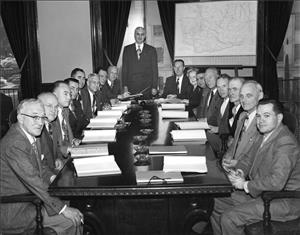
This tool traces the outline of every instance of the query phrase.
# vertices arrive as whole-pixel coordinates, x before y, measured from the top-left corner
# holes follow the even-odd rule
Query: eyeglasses
[[[42,122],[44,122],[48,120],[49,119],[45,116],[30,115],[22,113],[20,114],[31,118],[35,120],[33,121],[38,121],[42,120]]]

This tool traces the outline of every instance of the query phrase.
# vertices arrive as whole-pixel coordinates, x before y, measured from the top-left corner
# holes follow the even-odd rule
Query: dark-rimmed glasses
[[[26,113],[22,113],[20,114],[31,118],[35,121],[40,121],[40,120],[44,122],[48,120],[49,119],[45,116],[32,115],[24,114]]]

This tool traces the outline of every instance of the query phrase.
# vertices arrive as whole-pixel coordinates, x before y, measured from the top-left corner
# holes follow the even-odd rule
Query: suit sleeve
[[[128,57],[127,59],[128,55],[128,47],[125,47],[124,50],[122,60],[122,76],[123,86],[128,86]]]
[[[283,137],[285,138],[281,138],[276,142],[275,142],[273,146],[274,150],[267,153],[273,155],[267,157],[272,157],[270,171],[266,174],[262,176],[254,176],[254,179],[249,181],[248,185],[249,193],[254,197],[258,196],[264,191],[279,191],[283,189],[296,163],[298,156],[299,152],[297,146],[291,140],[288,136]]]
[[[158,70],[157,57],[157,53],[155,48],[153,48],[153,51],[151,59],[152,67],[152,88],[153,88],[157,89],[158,83]]]
[[[25,151],[26,147],[22,141],[16,141],[12,147],[7,149],[6,155],[8,163],[13,171],[17,176],[31,192],[39,197],[44,203],[46,209],[49,215],[58,214],[65,204],[60,200],[54,197],[51,197],[47,191],[49,186],[40,178],[38,169],[33,166],[30,159],[30,158],[34,157],[30,153]]]

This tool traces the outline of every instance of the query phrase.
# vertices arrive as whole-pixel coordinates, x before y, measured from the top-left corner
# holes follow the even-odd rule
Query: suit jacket
[[[223,101],[223,100],[220,96],[218,92],[217,90],[213,97],[211,101],[210,100],[210,104],[207,108],[206,106],[206,113],[207,123],[210,125],[214,126],[218,126],[218,118],[220,110],[221,105]],[[206,101],[207,101],[210,94],[209,92],[206,99]]]
[[[11,97],[10,97],[6,95],[1,92],[0,93],[1,97],[0,98],[0,115],[1,127],[0,138],[5,135],[9,128],[9,116],[13,109],[13,105]]]
[[[200,88],[202,92],[200,102],[196,109],[196,112],[197,118],[205,118],[206,116],[206,109],[207,109],[206,107],[208,95],[210,91],[210,89],[208,88]]]
[[[250,152],[248,156],[244,155],[237,164],[237,168],[243,169],[245,172],[249,172],[249,178],[248,187],[250,195],[255,198],[260,196],[263,191],[299,190],[300,190],[300,149],[297,141],[293,134],[289,131],[287,127],[281,124],[271,135],[261,147],[262,139],[256,141],[253,147],[253,151]],[[300,214],[300,199],[278,199],[271,202],[272,218],[276,220],[286,221],[287,220],[296,219]],[[277,216],[276,213],[280,212],[284,217]],[[251,156],[253,156],[253,160],[251,160]]]
[[[243,106],[240,106],[239,109],[236,114],[234,118],[234,120],[232,126],[229,124],[229,120],[232,116],[232,110],[233,106],[229,111],[230,111],[228,122],[230,133],[231,136],[233,137],[236,130],[238,119],[239,121],[240,114],[245,110],[241,107]]]
[[[83,109],[83,111],[87,118],[89,119],[93,117],[93,113],[91,107],[91,101],[89,92],[87,87],[86,87],[81,90],[81,97]],[[96,105],[97,111],[101,111],[104,103],[101,97],[101,93],[100,91],[95,93],[96,101]]]
[[[62,135],[60,122],[58,117],[52,122],[53,134],[52,133],[53,138],[54,154],[56,151],[57,155],[57,158],[64,159],[67,155],[67,146],[70,146],[72,143],[72,141],[74,138],[71,127],[69,121],[69,113],[66,118],[66,121],[68,130],[68,134],[69,142],[65,142]],[[67,110],[67,114],[69,110],[68,108],[64,108]]]
[[[202,90],[201,88],[197,86],[194,90],[192,87],[192,90],[189,96],[189,103],[187,107],[186,108],[189,113],[189,117],[194,117],[197,115],[194,113],[194,109],[199,106],[200,103],[202,98]]]
[[[188,77],[185,75],[184,75],[182,80],[180,93],[177,92],[176,77],[175,75],[168,77],[166,80],[162,97],[165,98],[170,94],[176,94],[178,99],[189,99],[190,96],[193,91],[193,87],[190,83]]]
[[[58,199],[50,196],[47,192],[50,180],[43,178],[43,171],[47,169],[42,166],[40,155],[36,156],[31,144],[27,137],[18,124],[13,124],[5,137],[0,141],[0,162],[1,175],[0,182],[1,196],[26,193],[32,193],[36,195],[44,202],[44,206],[49,215],[53,215],[58,214],[64,205],[64,203]],[[27,202],[29,203],[8,203],[0,205],[0,219],[2,232],[6,232],[19,233],[24,231],[24,229],[34,226],[36,211],[34,204]]]
[[[113,82],[112,87],[110,86],[109,85],[107,81],[106,82],[102,88],[103,95],[105,96],[107,100],[114,99],[116,99],[119,94],[120,96],[121,92],[121,88],[120,81],[121,80],[117,79]]]
[[[151,89],[153,88],[157,89],[158,79],[158,73],[157,54],[155,48],[145,43],[144,44],[142,52],[140,55],[140,59],[138,59],[136,50],[135,43],[129,45],[124,48],[122,63],[122,79],[124,86],[128,86],[128,90],[131,94],[135,94],[140,92],[146,88],[150,88],[143,92],[145,98],[151,98]]]
[[[229,147],[224,157],[229,159],[233,159],[239,160],[243,154],[247,154],[251,149],[256,140],[262,136],[259,132],[256,125],[256,117],[254,117],[252,121],[249,125],[247,129],[243,134],[241,140],[240,137],[243,127],[244,122],[247,116],[246,112],[242,112],[240,116],[237,124],[237,128],[235,133],[233,142]]]
[[[89,122],[88,118],[85,116],[81,107],[81,103],[77,100],[73,100],[74,110],[72,111],[69,107],[69,121],[72,132],[75,138],[81,139],[83,130],[85,129]]]

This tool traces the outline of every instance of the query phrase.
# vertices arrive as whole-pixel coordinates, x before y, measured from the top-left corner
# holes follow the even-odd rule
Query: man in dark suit
[[[83,107],[83,111],[87,118],[90,119],[96,116],[97,115],[97,111],[101,111],[104,104],[104,99],[102,95],[103,94],[100,90],[99,92],[100,80],[99,75],[95,73],[93,73],[88,75],[87,84],[87,85],[83,90],[82,88],[81,94]]]
[[[34,194],[43,201],[43,221],[44,227],[50,227],[55,230],[58,235],[81,234],[80,224],[83,217],[82,213],[77,209],[66,206],[64,202],[48,194],[48,187],[53,177],[50,172],[46,174],[47,169],[43,167],[41,162],[40,143],[36,137],[40,135],[46,118],[43,104],[39,101],[35,99],[30,99],[21,101],[18,107],[17,123],[12,125],[6,136],[0,141],[1,156],[0,154],[1,167],[0,190],[2,196],[18,194],[30,193]],[[35,206],[31,203],[8,203],[0,205],[0,222],[1,232],[6,233],[19,233],[34,234],[29,232],[35,229],[35,217],[36,213]]]
[[[118,78],[118,68],[115,66],[109,66],[107,71],[108,73],[108,78],[101,90],[101,91],[106,98],[107,99],[111,101],[116,102],[116,99],[121,97],[121,88],[120,81]]]
[[[211,129],[206,132],[208,141],[213,149],[216,153],[220,152],[222,149],[222,142],[227,143],[227,140],[230,132],[229,129],[229,111],[233,106],[233,104],[229,102],[228,91],[228,86],[230,77],[226,74],[221,74],[219,78],[217,80],[217,89],[219,94],[222,99],[222,102],[220,106],[217,118],[217,121],[218,125],[216,126],[211,126]]]
[[[209,87],[208,89],[205,82],[204,73],[198,71],[196,76],[197,80],[198,87],[201,89],[201,97],[199,105],[194,109],[194,112],[198,118],[205,118],[206,108],[207,98],[210,91]]]
[[[77,81],[78,79],[79,86],[79,90],[83,89],[86,84],[86,79],[84,70],[80,68],[76,68],[72,70],[70,77],[75,78]]]
[[[192,92],[193,88],[190,82],[188,77],[184,74],[185,64],[184,66],[184,61],[180,59],[173,61],[173,67],[175,75],[172,76],[167,78],[165,83],[164,90],[162,96],[164,98],[171,98],[188,99]]]
[[[238,162],[235,169],[230,169],[226,168],[230,181],[237,190],[232,193],[230,197],[215,199],[214,208],[211,218],[211,222],[215,235],[234,235],[244,234],[244,226],[248,224],[257,222],[262,220],[264,208],[263,202],[260,196],[265,191],[300,190],[300,149],[297,140],[287,127],[282,124],[283,114],[283,109],[277,101],[273,100],[261,100],[258,105],[257,110],[257,127],[264,137],[257,140],[250,152],[242,157]],[[277,199],[271,202],[270,211],[272,216],[272,220],[283,221],[293,220],[300,216],[300,200],[294,199]]]
[[[189,70],[187,76],[188,74],[189,81],[192,86],[192,89],[189,95],[189,100],[188,104],[186,108],[188,110],[190,118],[191,117],[195,117],[193,110],[195,108],[200,104],[202,96],[202,91],[200,87],[198,85],[196,75],[198,70],[193,68]]]
[[[206,99],[206,105],[205,116],[207,119],[207,123],[212,127],[217,127],[218,125],[218,120],[219,112],[222,101],[222,99],[217,91],[217,78],[219,77],[219,73],[217,69],[213,67],[211,68],[206,69],[204,77],[205,77],[205,81],[207,86],[210,90]],[[197,114],[198,116],[198,111]]]
[[[70,100],[69,111],[69,121],[74,137],[78,139],[82,139],[82,134],[84,129],[85,129],[89,122],[88,118],[85,116],[81,107],[81,103],[75,98],[78,97],[79,87],[79,81],[73,78],[67,78],[69,79],[65,79],[65,81],[68,85],[70,89],[71,101]]]
[[[245,79],[236,77],[229,80],[229,89],[228,87],[229,93],[229,98],[230,102],[234,104],[234,105],[230,111],[229,109],[229,124],[230,136],[233,137],[234,137],[235,129],[236,131],[237,122],[241,113],[244,111],[240,103],[240,99],[239,98],[241,88],[244,82],[244,80]]]
[[[122,77],[123,85],[128,87],[128,91],[132,94],[143,92],[145,98],[148,99],[157,94],[158,74],[157,54],[155,48],[145,43],[146,33],[144,27],[137,27],[134,34],[135,38],[135,43],[129,45],[124,48],[122,63]]]
[[[0,93],[1,95],[0,100],[1,104],[0,106],[1,108],[0,113],[1,129],[0,138],[1,138],[5,135],[9,128],[9,116],[13,109],[13,105],[11,97],[10,97],[6,95],[1,92]]]

